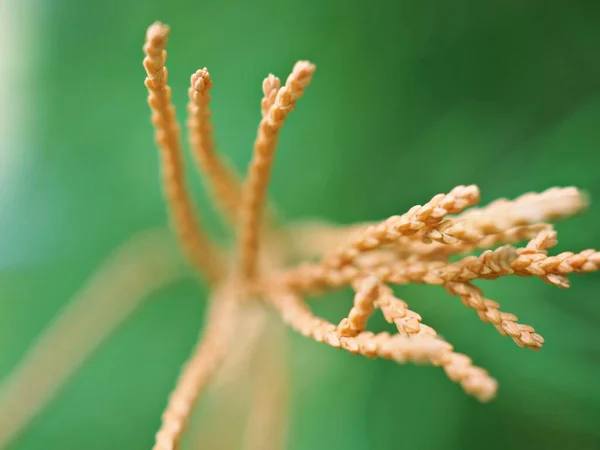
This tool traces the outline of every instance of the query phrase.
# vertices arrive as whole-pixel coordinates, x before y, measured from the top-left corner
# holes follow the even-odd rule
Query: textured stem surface
[[[158,22],[149,27],[144,47],[145,57],[143,63],[147,73],[145,84],[149,92],[148,103],[152,112],[152,122],[156,131],[155,138],[160,151],[163,181],[163,187],[171,214],[171,218],[182,248],[196,269],[207,277],[209,281],[214,281],[221,275],[221,265],[218,252],[203,230],[194,209],[191,197],[185,184],[179,126],[176,120],[174,107],[171,102],[171,90],[167,83],[168,76],[165,64],[167,55],[166,50],[169,28]]]

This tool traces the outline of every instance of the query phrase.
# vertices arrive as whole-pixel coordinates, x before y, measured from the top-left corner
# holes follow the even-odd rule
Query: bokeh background
[[[407,0],[372,2],[306,0],[299,2],[208,0],[132,1],[2,0],[3,84],[0,160],[0,377],[9,373],[43,329],[113,249],[138,230],[168,223],[158,181],[158,166],[143,83],[142,46],[146,27],[157,18],[172,26],[168,64],[178,115],[183,122],[190,73],[207,65],[215,82],[212,106],[218,146],[241,172],[247,166],[260,113],[261,81],[270,71],[285,79],[296,59],[310,59],[319,66],[311,86],[284,128],[269,193],[286,220],[319,217],[342,223],[379,219],[402,211],[458,184],[477,183],[485,202],[555,185],[576,185],[588,191],[593,202],[587,213],[558,225],[560,251],[600,247],[600,125],[600,3],[591,1],[545,2],[518,0],[469,1]],[[484,406],[466,395],[438,369],[368,360],[330,349],[288,333],[287,355],[291,380],[287,448],[292,449],[586,449],[600,449],[600,275],[576,277],[570,290],[562,292],[535,279],[507,279],[483,284],[487,294],[536,327],[548,343],[538,354],[520,349],[438,288],[411,286],[399,291],[431,325],[500,380],[498,399]],[[202,324],[207,290],[190,278],[152,296],[106,340],[44,410],[9,446],[10,450],[51,449],[150,449],[166,398]],[[351,303],[348,291],[316,305],[317,312],[337,321]],[[199,204],[207,204],[201,181],[189,174]],[[223,235],[220,223],[209,213],[210,230]],[[200,448],[219,448],[207,439]]]

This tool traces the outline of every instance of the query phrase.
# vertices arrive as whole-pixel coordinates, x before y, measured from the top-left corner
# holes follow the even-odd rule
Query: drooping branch
[[[391,335],[387,332],[375,333],[363,331],[353,336],[346,337],[340,335],[335,325],[321,318],[314,316],[303,300],[294,291],[276,290],[267,294],[269,301],[280,314],[285,323],[302,335],[335,348],[340,348],[353,353],[369,357],[376,357],[393,360],[400,363],[410,362],[425,363],[434,359],[447,350],[448,344],[438,341],[427,339],[412,339],[399,335]]]

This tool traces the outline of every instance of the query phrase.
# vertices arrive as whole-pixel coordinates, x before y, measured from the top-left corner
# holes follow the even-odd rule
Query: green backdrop
[[[286,219],[321,217],[344,223],[382,218],[402,211],[458,184],[477,183],[484,202],[557,185],[578,185],[592,196],[590,211],[558,226],[560,250],[600,247],[600,156],[600,2],[544,2],[511,0],[473,1],[411,0],[375,2],[306,0],[298,2],[207,0],[88,1],[46,0],[37,6],[41,24],[34,41],[35,74],[29,90],[27,165],[14,186],[15,207],[0,216],[0,375],[7,374],[44,326],[110,252],[136,230],[166,223],[141,65],[145,28],[156,19],[172,25],[168,64],[178,115],[183,122],[190,73],[207,65],[214,81],[212,109],[219,148],[243,171],[248,163],[259,117],[262,80],[270,71],[285,79],[296,59],[311,59],[318,68],[312,84],[283,130],[269,193]],[[486,292],[545,336],[547,344],[538,354],[519,349],[438,288],[408,287],[401,292],[432,326],[500,380],[498,399],[484,406],[466,395],[437,368],[404,366],[352,356],[288,334],[292,384],[288,449],[600,449],[600,275],[574,277],[572,289],[563,292],[534,279],[507,279],[485,284]],[[207,290],[190,279],[155,295],[106,341],[37,419],[10,445],[10,450],[51,449],[149,449],[168,394],[201,326]],[[336,321],[349,306],[350,295],[336,295],[316,311]],[[207,203],[200,181],[190,176],[199,203]],[[219,222],[211,216],[210,229],[219,233]]]

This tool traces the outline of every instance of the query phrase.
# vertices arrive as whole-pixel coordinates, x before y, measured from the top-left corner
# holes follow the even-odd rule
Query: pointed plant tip
[[[475,195],[479,196],[480,194],[480,189],[478,185],[474,184],[470,184],[465,187],[467,189]]]
[[[273,89],[277,89],[282,86],[281,85],[279,78],[274,75],[275,74],[270,73],[269,74],[263,81],[262,87],[264,95],[268,95]]]
[[[296,62],[294,69],[299,70],[304,70],[308,71],[313,72],[316,70],[316,65],[311,62],[308,60],[300,60]]]
[[[165,38],[168,34],[170,30],[169,26],[159,21],[155,21],[148,27],[147,32],[147,40],[158,38]]]

